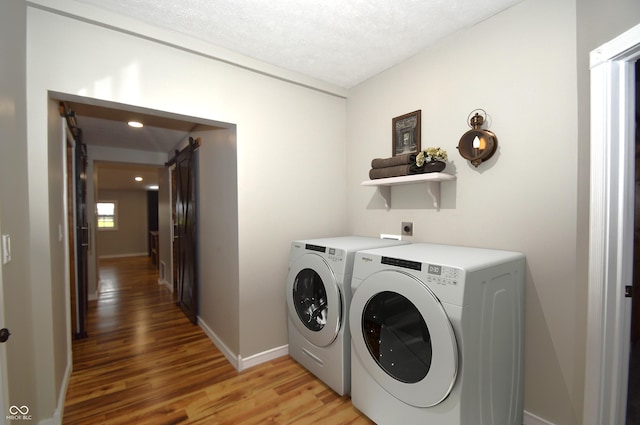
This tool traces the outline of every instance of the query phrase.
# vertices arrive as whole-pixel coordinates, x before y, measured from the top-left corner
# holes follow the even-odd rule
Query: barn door
[[[85,338],[87,335],[86,327],[88,304],[88,261],[89,231],[87,213],[87,168],[88,158],[86,146],[78,136],[75,148],[75,178],[76,200],[75,206],[76,210],[76,240],[77,258],[76,265],[77,269],[76,292],[76,329],[75,338]]]
[[[176,156],[171,162],[175,163],[175,170],[174,174],[176,181],[175,207],[176,215],[174,226],[175,232],[175,250],[177,281],[178,304],[192,323],[196,324],[198,311],[197,252],[197,151],[199,145],[199,139],[190,138],[188,147],[176,154]]]
[[[82,140],[82,131],[77,125],[75,114],[64,102],[60,102],[59,107],[60,115],[66,120],[67,152],[67,173],[69,242],[70,269],[72,272],[70,278],[71,330],[73,338],[78,339],[87,337],[88,285],[88,264],[89,232],[87,208],[87,172],[88,158],[87,147]]]

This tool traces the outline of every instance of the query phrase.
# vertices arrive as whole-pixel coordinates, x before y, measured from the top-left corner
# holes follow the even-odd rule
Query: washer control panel
[[[338,263],[344,261],[344,259],[345,251],[340,249],[330,248],[328,248],[327,252],[329,261],[335,262]]]
[[[445,266],[433,264],[428,264],[427,273],[427,277],[426,279],[428,283],[432,283],[444,285],[458,285],[460,278],[461,270],[456,268]]]

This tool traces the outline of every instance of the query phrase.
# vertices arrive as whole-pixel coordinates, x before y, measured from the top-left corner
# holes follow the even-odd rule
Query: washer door
[[[329,265],[321,256],[314,254],[306,254],[298,259],[290,269],[287,280],[287,302],[290,318],[297,328],[308,341],[320,347],[328,346],[336,339],[342,322],[342,304],[340,291],[334,274]]]
[[[429,288],[414,276],[398,271],[385,270],[374,274],[365,279],[356,290],[351,302],[349,322],[354,350],[367,372],[388,392],[405,403],[419,407],[428,407],[438,404],[448,396],[456,379],[458,367],[458,351],[454,331],[441,303]]]

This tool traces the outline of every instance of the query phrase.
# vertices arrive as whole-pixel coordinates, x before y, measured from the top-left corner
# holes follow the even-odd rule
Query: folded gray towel
[[[414,164],[398,165],[389,167],[381,168],[372,168],[369,173],[370,180],[376,179],[394,177],[405,176],[407,175],[425,173],[425,167],[419,167]]]
[[[411,153],[407,154],[403,154],[388,158],[379,158],[373,159],[371,163],[371,167],[375,169],[382,168],[392,167],[402,165],[411,164],[415,164],[416,153]]]

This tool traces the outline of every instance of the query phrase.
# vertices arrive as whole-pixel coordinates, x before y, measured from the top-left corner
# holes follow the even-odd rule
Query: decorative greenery
[[[437,161],[447,161],[448,157],[447,152],[439,147],[427,147],[419,153],[416,157],[416,165],[419,167],[423,166],[425,163]]]

